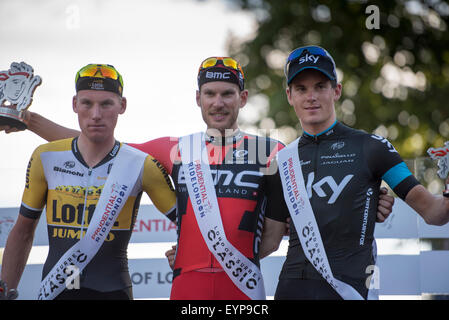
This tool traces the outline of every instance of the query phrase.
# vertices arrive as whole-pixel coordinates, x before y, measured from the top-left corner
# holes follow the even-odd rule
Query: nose
[[[101,107],[97,104],[95,104],[91,109],[91,117],[93,120],[97,120],[101,119]]]
[[[315,90],[309,90],[306,95],[307,101],[308,101],[312,102],[316,100],[316,94]]]
[[[222,107],[226,104],[224,104],[224,100],[222,96],[220,94],[216,94],[218,95],[215,95],[212,105],[215,107]]]

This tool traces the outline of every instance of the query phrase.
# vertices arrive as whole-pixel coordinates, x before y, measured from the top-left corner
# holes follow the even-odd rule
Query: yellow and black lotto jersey
[[[77,147],[77,137],[53,142],[39,146],[32,155],[27,168],[26,181],[20,212],[23,216],[35,219],[39,218],[45,206],[49,241],[49,253],[43,269],[43,279],[66,251],[84,236],[115,158],[122,145],[117,141],[110,153],[99,163],[90,169],[83,159]],[[131,282],[128,270],[127,253],[127,247],[131,236],[143,190],[147,193],[158,210],[173,219],[175,215],[175,208],[176,200],[173,188],[169,178],[162,166],[152,156],[147,156],[139,178],[125,205],[116,220],[109,234],[99,251],[80,276],[81,287],[88,288],[104,292],[124,289],[131,286]]]

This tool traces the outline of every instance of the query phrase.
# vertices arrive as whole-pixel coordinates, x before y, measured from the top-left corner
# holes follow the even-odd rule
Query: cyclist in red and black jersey
[[[232,244],[255,263],[258,264],[261,249],[260,245],[263,225],[273,213],[265,211],[266,202],[271,197],[267,193],[266,176],[263,171],[282,145],[277,141],[244,133],[238,129],[226,137],[207,135],[207,144],[209,161],[226,236]],[[245,295],[234,286],[206,245],[198,227],[185,182],[185,175],[181,163],[176,139],[160,138],[141,145],[132,145],[144,151],[162,150],[170,145],[176,152],[176,157],[168,160],[162,152],[154,155],[167,167],[175,185],[177,198],[178,232],[178,244],[174,269],[174,278],[171,295],[171,299],[246,299]],[[258,157],[250,158],[257,151]],[[199,288],[199,284],[203,284],[203,288]],[[272,252],[266,252],[262,255],[266,255]]]
[[[270,161],[283,146],[280,142],[267,138],[247,134],[240,131],[237,125],[238,112],[246,104],[248,92],[243,85],[243,71],[234,59],[211,57],[202,63],[198,76],[197,104],[201,109],[203,118],[207,126],[206,139],[210,167],[214,181],[222,220],[227,239],[243,254],[255,264],[259,265],[261,235],[264,221],[269,221],[271,213],[264,210],[268,196],[265,171],[268,167]],[[177,138],[161,138],[135,147],[150,153],[160,161],[169,171],[176,187],[178,223],[178,243],[174,268],[174,276],[171,295],[171,299],[249,299],[231,281],[208,248],[199,229],[190,201],[185,181],[184,171],[181,165]],[[165,149],[165,154],[156,151]],[[166,152],[167,148],[171,149],[170,153]]]

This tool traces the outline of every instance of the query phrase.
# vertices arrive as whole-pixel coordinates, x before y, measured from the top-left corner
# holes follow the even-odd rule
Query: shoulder
[[[144,163],[144,180],[149,179],[151,180],[155,178],[163,177],[164,179],[169,181],[168,174],[169,176],[168,172],[164,166],[164,165],[151,155],[147,155],[147,156]]]
[[[241,133],[244,135],[244,139],[248,140],[247,147],[248,151],[253,150],[257,152],[257,158],[260,163],[268,168],[276,169],[276,166],[272,166],[273,161],[275,161],[275,158],[279,151],[285,147],[285,144],[277,140],[270,137],[265,136],[261,136],[245,133]]]
[[[366,131],[349,127],[343,124],[340,124],[339,128],[339,133],[349,139],[353,138],[362,140],[364,145],[367,149],[367,151],[385,151],[393,153],[398,153],[394,147],[388,139],[379,135],[367,132]]]
[[[398,152],[387,138],[374,134],[367,134],[365,140],[367,144],[367,146],[373,149],[373,151],[377,151],[382,150],[390,153],[397,154],[398,154]]]
[[[30,169],[32,162],[37,163],[34,160],[43,158],[48,160],[56,156],[55,153],[59,153],[63,152],[70,151],[72,147],[72,143],[73,137],[68,139],[59,140],[39,145],[33,152],[28,166]]]
[[[285,147],[285,144],[282,142],[273,138],[266,136],[261,136],[253,134],[242,132],[243,138],[249,141],[256,141],[259,143],[265,143],[269,145],[274,147],[278,147],[278,149],[281,149]]]
[[[151,155],[165,151],[169,151],[173,146],[177,145],[179,139],[176,137],[163,137],[155,139],[139,144],[133,143],[129,143],[127,144],[146,153]]]
[[[144,152],[150,155],[160,163],[171,173],[173,162],[177,154],[178,144],[178,138],[174,137],[162,137],[140,144],[136,144],[130,143],[128,145]]]
[[[35,149],[35,153],[54,152],[71,150],[73,138],[69,138],[67,139],[57,140],[52,142],[46,143],[39,146]]]
[[[145,159],[145,163],[144,164],[146,168],[151,168],[151,170],[156,170],[161,171],[165,170],[165,169],[161,163],[154,157],[151,155],[147,155]]]
[[[148,155],[145,160],[143,173],[142,180],[142,186],[143,188],[151,198],[153,202],[159,209],[163,208],[160,212],[165,212],[169,209],[173,207],[175,199],[173,186],[171,180],[167,171],[161,163],[156,159],[150,155]],[[162,198],[162,204],[157,201],[159,201],[161,196]]]
[[[349,138],[365,138],[370,136],[371,134],[363,130],[350,127],[340,122],[339,122],[337,127],[336,125],[337,135],[339,136],[343,136]]]

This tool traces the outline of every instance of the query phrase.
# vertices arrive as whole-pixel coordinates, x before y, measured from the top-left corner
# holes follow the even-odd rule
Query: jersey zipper
[[[219,167],[220,167],[222,163],[222,159],[223,149],[225,146],[222,145],[221,148],[214,149],[214,153],[216,149],[217,150],[219,151],[219,154],[216,158],[214,154],[214,156],[217,161],[215,164],[216,169],[215,170],[216,173],[215,178],[217,182],[217,184],[213,186],[217,195],[217,186],[219,189]],[[213,264],[215,256],[210,251],[210,267],[214,269],[214,265]],[[217,204],[218,202],[218,194],[217,196]]]
[[[88,194],[90,186],[92,183],[92,173],[93,169],[89,167],[88,172],[88,176],[84,201],[84,207],[82,213],[82,217],[80,235],[80,241],[84,236],[83,237],[84,226],[84,222],[86,213]]]

